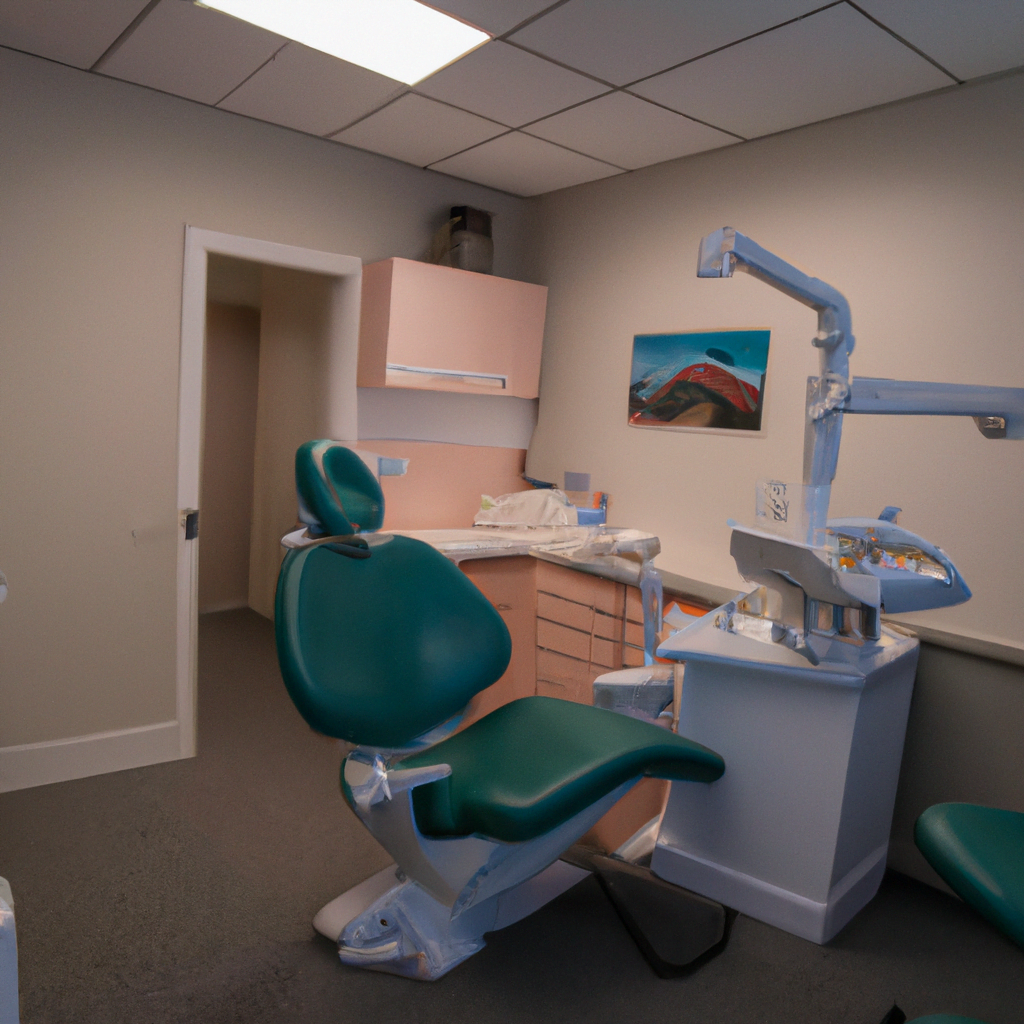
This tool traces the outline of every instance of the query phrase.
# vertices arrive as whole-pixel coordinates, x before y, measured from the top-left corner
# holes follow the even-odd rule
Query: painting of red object
[[[702,429],[760,431],[770,335],[766,328],[728,331],[706,331],[656,335],[637,335],[634,339],[633,359],[629,397],[629,421],[630,425],[682,429]]]

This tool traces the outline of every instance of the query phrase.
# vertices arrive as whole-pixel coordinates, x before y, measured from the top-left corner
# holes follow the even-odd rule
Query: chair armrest
[[[450,765],[443,763],[407,769],[400,769],[388,772],[387,777],[392,794],[398,793],[448,777],[453,773]]]
[[[451,766],[443,763],[407,769],[389,770],[382,755],[378,754],[369,755],[357,749],[350,754],[345,762],[344,777],[356,805],[365,811],[382,802],[391,800],[394,795],[410,790],[416,787],[437,781],[450,775],[452,771]]]

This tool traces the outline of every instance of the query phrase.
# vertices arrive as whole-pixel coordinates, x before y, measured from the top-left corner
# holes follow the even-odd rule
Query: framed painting
[[[672,429],[757,432],[761,427],[770,335],[769,329],[744,329],[637,335],[634,339],[629,395],[629,423],[634,426]]]

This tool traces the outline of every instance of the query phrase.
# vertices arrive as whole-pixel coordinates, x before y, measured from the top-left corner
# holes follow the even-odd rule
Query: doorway
[[[247,605],[263,615],[272,616],[274,582],[280,557],[277,541],[294,520],[292,462],[296,446],[314,435],[356,441],[356,384],[361,264],[360,259],[188,227],[185,240],[179,402],[178,500],[181,528],[178,537],[177,584],[177,716],[181,757],[196,754],[197,633],[199,609]],[[214,501],[205,561],[216,568],[199,589],[199,536],[203,529],[202,500],[205,461],[207,495]],[[259,279],[259,310],[252,302],[223,302],[225,272],[252,297],[252,280]],[[211,450],[203,445],[207,427],[211,430]]]

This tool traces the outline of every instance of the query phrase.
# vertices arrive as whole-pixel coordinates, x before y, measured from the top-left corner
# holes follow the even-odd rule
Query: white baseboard
[[[0,792],[6,792],[175,760],[181,757],[178,721],[169,721],[146,726],[69,738],[0,748]]]

